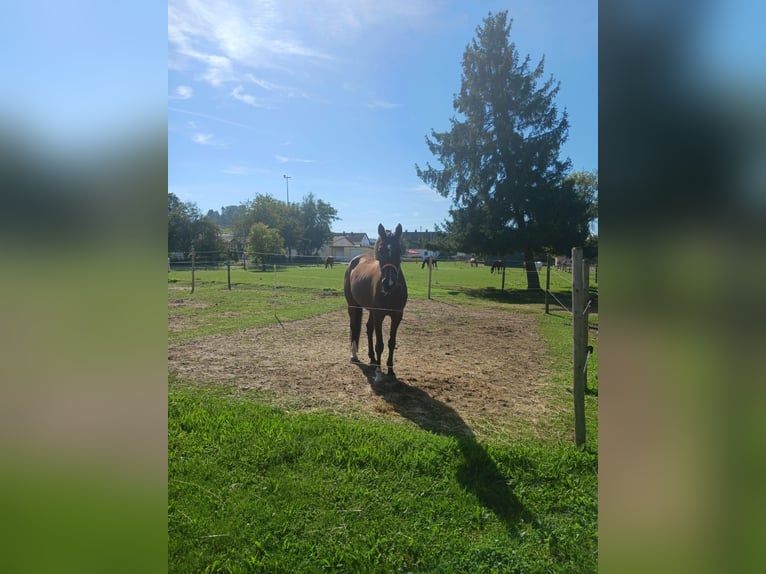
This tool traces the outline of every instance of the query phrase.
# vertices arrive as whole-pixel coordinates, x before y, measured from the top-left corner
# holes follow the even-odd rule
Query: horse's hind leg
[[[387,360],[388,376],[395,377],[393,366],[393,357],[396,344],[396,337],[398,328],[403,316],[403,312],[391,313],[391,323],[388,344],[388,356]]]
[[[349,305],[348,310],[350,321],[350,327],[351,357],[351,361],[357,363],[358,359],[357,355],[361,330],[362,314],[363,311],[361,307]]]

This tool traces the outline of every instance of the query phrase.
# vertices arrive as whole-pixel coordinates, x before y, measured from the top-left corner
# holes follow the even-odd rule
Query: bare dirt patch
[[[432,301],[410,300],[398,333],[394,359],[396,376],[376,385],[372,367],[350,363],[348,315],[345,310],[308,319],[226,335],[209,336],[169,347],[169,371],[190,382],[230,384],[246,391],[254,390],[288,408],[315,409],[389,417],[402,417],[432,432],[491,435],[527,434],[546,435],[557,408],[547,377],[549,360],[534,317],[485,309],[454,306]],[[359,357],[367,361],[367,345],[364,327]]]

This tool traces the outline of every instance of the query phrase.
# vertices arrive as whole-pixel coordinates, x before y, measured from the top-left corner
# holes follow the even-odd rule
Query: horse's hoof
[[[383,381],[383,376],[381,371],[377,371],[374,380],[377,385]]]

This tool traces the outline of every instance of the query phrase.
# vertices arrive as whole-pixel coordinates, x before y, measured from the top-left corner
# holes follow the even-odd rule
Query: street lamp
[[[289,205],[289,180],[291,176],[283,175],[284,179],[285,178],[286,184],[287,202],[288,207]]]

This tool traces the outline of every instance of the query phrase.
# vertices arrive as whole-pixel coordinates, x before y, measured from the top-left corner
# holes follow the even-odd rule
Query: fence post
[[[230,270],[231,272],[230,265],[230,250],[227,250],[227,276],[228,290],[231,290],[231,283]]]
[[[191,293],[194,293],[195,287],[195,251],[193,246],[192,245],[191,260],[191,281],[192,279]]]
[[[431,297],[431,293],[432,271],[432,261],[429,257],[428,266],[428,293],[427,297],[430,301]]]
[[[546,260],[547,265],[546,278],[545,303],[545,314],[549,314],[549,302],[550,280],[550,268],[551,258],[548,254]]]
[[[506,269],[505,262],[503,262],[502,269],[502,276],[501,287],[501,291],[504,291],[505,281],[505,271]]]
[[[587,351],[589,336],[589,303],[590,299],[589,288],[589,272],[590,264],[588,260],[583,259],[583,275],[582,279],[583,289],[583,306],[584,304],[582,327],[583,332],[582,337],[583,342],[582,345],[586,349],[583,370],[584,374],[583,379],[584,390],[587,390],[588,386],[587,381],[587,364],[588,356]]]
[[[583,445],[586,439],[585,418],[585,383],[586,345],[587,341],[583,335],[587,334],[583,327],[585,303],[585,293],[583,289],[583,259],[582,248],[577,247],[572,249],[572,306],[574,347],[573,352],[573,390],[574,404],[575,442],[577,446]]]

